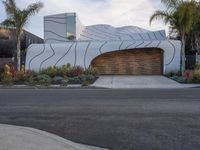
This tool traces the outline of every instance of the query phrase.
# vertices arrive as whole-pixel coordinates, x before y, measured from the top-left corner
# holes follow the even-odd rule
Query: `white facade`
[[[71,13],[67,14],[63,14],[48,16],[44,17],[44,34],[45,44],[39,44],[31,45],[28,50],[26,60],[26,69],[30,70],[34,70],[38,71],[49,66],[61,66],[68,63],[72,65],[76,65],[81,66],[85,68],[89,67],[92,60],[103,53],[122,50],[138,48],[161,48],[164,52],[164,73],[172,71],[178,71],[180,68],[180,52],[181,46],[180,41],[172,40],[168,40],[165,34],[165,30],[152,32],[138,27],[132,26],[127,26],[118,28],[108,25],[103,25],[83,26],[75,13]],[[75,26],[74,35],[76,38],[72,41],[67,40],[68,34],[68,29],[73,30],[67,26],[68,22],[66,22],[74,19],[72,18],[68,19],[68,16],[75,16]]]

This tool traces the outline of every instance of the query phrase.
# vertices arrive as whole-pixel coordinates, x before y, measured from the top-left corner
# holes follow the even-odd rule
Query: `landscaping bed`
[[[1,70],[0,68],[0,84],[5,85],[3,86],[21,85],[25,85],[34,86],[39,85],[43,86],[58,85],[62,86],[73,85],[77,85],[88,86],[92,84],[98,79],[98,75],[96,70],[93,68],[83,69],[82,67],[76,66],[73,67],[69,64],[60,67],[56,67],[54,66],[43,69],[37,72],[29,70],[25,72],[24,66],[22,66],[20,71],[16,71],[13,66],[9,65],[5,65]]]
[[[170,72],[168,75],[167,73],[167,77],[180,83],[191,84],[199,84],[200,82],[200,62],[197,62],[197,63],[194,70],[186,70],[182,76],[180,72]]]

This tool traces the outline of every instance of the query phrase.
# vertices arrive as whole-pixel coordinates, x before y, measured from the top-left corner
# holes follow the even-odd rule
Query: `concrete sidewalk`
[[[157,76],[140,76],[122,75],[109,75],[107,76],[100,76],[100,78],[91,86],[98,87],[109,88],[118,89],[122,89],[120,88],[127,89],[133,89],[152,88],[165,89],[170,88],[187,88],[199,86],[197,85],[181,84],[168,78],[164,76],[159,75]]]
[[[109,150],[107,149],[106,149],[90,146],[75,143],[67,140],[55,135],[39,130],[38,130],[31,128],[15,126],[0,124],[0,150]]]

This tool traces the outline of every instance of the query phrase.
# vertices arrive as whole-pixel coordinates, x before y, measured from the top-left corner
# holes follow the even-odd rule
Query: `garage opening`
[[[97,57],[91,62],[91,66],[95,68],[101,75],[162,75],[163,73],[163,50],[158,48],[143,48],[141,49],[135,49],[123,50],[105,53]]]

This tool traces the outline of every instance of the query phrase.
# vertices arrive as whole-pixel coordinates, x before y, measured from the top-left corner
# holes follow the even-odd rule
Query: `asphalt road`
[[[149,90],[151,89],[143,90],[109,90],[105,89],[83,90],[32,90],[0,90],[0,123],[10,124],[31,127],[51,132],[73,141],[86,144],[109,148],[113,150],[200,150],[200,89],[193,89]]]

